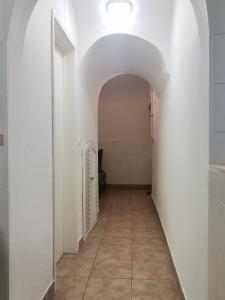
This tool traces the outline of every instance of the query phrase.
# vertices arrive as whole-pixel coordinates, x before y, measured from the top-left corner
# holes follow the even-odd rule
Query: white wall
[[[9,82],[8,119],[9,129],[9,173],[10,187],[9,191],[10,211],[10,300],[40,300],[54,279],[53,270],[53,218],[52,171],[52,102],[51,79],[51,9],[54,8],[72,38],[76,39],[75,25],[72,2],[68,0],[57,0],[51,1],[39,0],[28,23],[22,54],[14,55],[13,62],[9,58],[9,76],[13,76]],[[11,71],[18,66],[18,73]],[[74,178],[73,184],[76,185],[78,180]],[[75,232],[78,241],[79,232]],[[9,44],[9,55],[11,54],[10,50],[11,44]],[[80,181],[77,189],[81,189]]]
[[[8,287],[8,176],[7,153],[8,155],[7,142],[7,117],[6,94],[6,50],[5,31],[4,4],[3,0],[0,0],[0,134],[4,134],[4,146],[0,145],[0,292],[0,299],[3,300],[7,299]]]
[[[170,78],[166,92],[160,96],[158,111],[158,131],[156,143],[154,147],[153,190],[153,195],[167,238],[180,280],[187,300],[207,300],[207,280],[208,212],[208,164],[209,160],[208,145],[208,91],[207,77],[208,71],[207,60],[207,52],[202,45],[193,9],[190,2],[186,0],[176,2],[174,17],[174,23],[171,50]]]
[[[107,184],[134,184],[147,185],[151,184],[151,130],[149,106],[150,96],[150,86],[148,82],[141,78],[131,75],[120,75],[106,83],[101,92],[99,99],[99,147],[104,148],[103,167],[107,174]]]
[[[225,236],[224,234],[225,224],[225,166],[211,166],[210,171],[210,190],[209,213],[209,296],[208,300],[219,300],[225,298],[225,263],[224,265],[225,257]]]

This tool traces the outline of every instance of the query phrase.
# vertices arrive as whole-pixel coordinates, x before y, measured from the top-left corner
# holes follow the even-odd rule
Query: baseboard
[[[157,202],[155,198],[153,197],[152,197],[154,204],[156,213],[158,217],[162,230],[166,243],[166,246],[169,254],[169,258],[174,272],[176,278],[176,282],[177,286],[180,296],[181,300],[186,300],[184,294],[180,280],[176,269],[172,254],[171,253],[168,242],[161,220],[159,216],[158,209],[157,211],[156,205],[155,203]]]
[[[107,187],[111,189],[125,189],[136,190],[134,189],[139,190],[151,190],[152,186],[150,185],[133,184],[107,184]]]
[[[46,292],[43,298],[41,299],[44,300],[52,300],[55,294],[55,282],[54,280]]]
[[[151,192],[151,197],[153,201],[155,208],[157,212],[157,216],[160,217],[159,216],[156,205],[157,202],[152,193]],[[162,227],[161,220],[160,222],[160,223]],[[160,219],[161,218],[159,218],[159,219]]]

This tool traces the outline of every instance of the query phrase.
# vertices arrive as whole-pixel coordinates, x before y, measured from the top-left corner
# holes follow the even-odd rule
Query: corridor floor
[[[99,221],[90,235],[87,241],[83,244],[78,255],[66,255],[59,262],[57,266],[57,290],[54,300],[155,300],[176,300],[180,299],[175,278],[170,262],[169,257],[160,225],[153,203],[150,197],[146,195],[146,191],[142,190],[111,190],[106,191],[101,200]]]

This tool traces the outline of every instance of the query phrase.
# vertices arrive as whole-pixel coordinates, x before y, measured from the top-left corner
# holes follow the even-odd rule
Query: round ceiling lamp
[[[106,8],[107,12],[110,17],[114,19],[123,19],[129,16],[133,10],[133,5],[131,1],[127,0],[111,0],[107,2]]]

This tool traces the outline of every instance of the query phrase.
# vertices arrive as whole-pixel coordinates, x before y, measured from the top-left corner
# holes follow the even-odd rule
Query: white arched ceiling
[[[136,36],[127,34],[112,34],[102,38],[92,45],[84,57],[81,64],[81,69],[80,69],[82,76],[81,78],[85,80],[85,88],[91,89],[95,89],[99,92],[105,82],[119,74],[134,74],[144,78],[151,83],[154,88],[160,93],[166,85],[169,76],[167,72],[163,56],[155,46],[146,40]]]
[[[173,12],[175,0],[164,1],[160,0],[156,2],[152,0],[143,0],[141,3],[137,0],[133,0],[134,8],[134,12],[132,17],[124,27],[119,29],[112,24],[107,22],[107,15],[105,9],[107,0],[100,0],[97,4],[93,1],[86,1],[74,0],[74,5],[78,30],[78,41],[79,45],[78,52],[82,67],[83,69],[84,64],[90,63],[90,69],[95,66],[89,62],[95,54],[99,61],[104,61],[105,56],[105,63],[107,59],[114,58],[114,62],[119,56],[124,55],[118,51],[115,53],[109,52],[107,55],[105,52],[102,58],[99,53],[104,51],[107,47],[107,43],[112,44],[117,39],[121,44],[118,49],[124,47],[126,54],[126,58],[131,67],[130,73],[140,75],[150,81],[158,92],[162,89],[166,82],[168,77],[166,69],[168,64],[171,34],[173,25]],[[30,16],[38,0],[11,0],[9,6],[13,7],[8,30],[8,40],[10,44],[9,50],[16,50],[10,53],[13,60],[13,64],[17,65],[13,55],[18,58],[23,48],[23,42],[26,31],[26,27]],[[201,32],[204,36],[207,34],[208,22],[207,7],[206,0],[191,0]],[[110,64],[106,63],[106,70],[104,69],[102,74],[97,70],[102,80],[102,84],[117,73],[116,72],[111,75]],[[118,73],[128,73],[124,62],[122,66],[118,66]],[[135,49],[129,48],[129,44],[135,45]],[[143,75],[143,67],[147,61],[147,65]],[[137,62],[138,55],[142,60]],[[146,70],[150,65],[152,69]],[[111,76],[106,76],[107,71]],[[123,42],[123,37],[127,37]],[[112,68],[116,69],[116,65]],[[131,54],[130,49],[133,49]],[[14,68],[13,73],[16,73]]]
[[[134,8],[130,17],[124,20],[123,24],[112,23],[106,11],[106,5],[109,0],[87,1],[74,0],[77,25],[79,29],[78,35],[79,41],[80,54],[83,55],[96,41],[105,36],[116,33],[123,33],[135,35],[147,40],[153,44],[159,49],[163,56],[167,57],[170,48],[169,46],[172,32],[173,20],[174,0],[156,0],[158,1],[150,0],[132,0]]]

